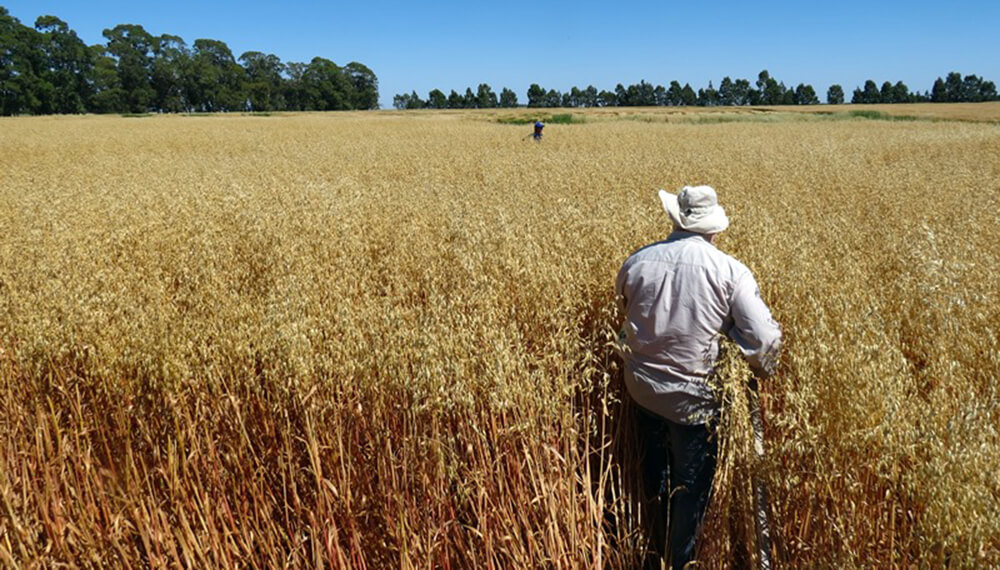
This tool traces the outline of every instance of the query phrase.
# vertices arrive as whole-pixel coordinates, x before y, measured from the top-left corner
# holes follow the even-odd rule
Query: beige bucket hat
[[[677,227],[683,230],[701,234],[717,234],[728,228],[729,220],[723,208],[719,206],[716,192],[711,186],[684,186],[676,196],[661,189],[657,192],[665,210]]]

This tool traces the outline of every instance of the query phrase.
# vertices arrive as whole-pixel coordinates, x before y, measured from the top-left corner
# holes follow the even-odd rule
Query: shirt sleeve
[[[728,334],[739,346],[750,367],[758,378],[770,377],[776,370],[779,358],[782,338],[780,326],[773,318],[770,311],[760,296],[760,290],[753,276],[747,270],[736,281],[733,293],[731,309],[733,324]]]

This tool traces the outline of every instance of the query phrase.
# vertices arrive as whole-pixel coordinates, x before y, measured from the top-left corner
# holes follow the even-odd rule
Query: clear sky
[[[61,17],[88,44],[103,43],[102,30],[120,24],[140,24],[153,35],[177,34],[191,46],[199,37],[225,41],[236,57],[246,51],[270,52],[286,62],[324,57],[342,65],[355,60],[369,66],[378,75],[381,105],[390,109],[393,95],[414,90],[424,99],[432,88],[461,92],[487,82],[498,94],[503,86],[513,89],[523,105],[530,83],[561,91],[592,84],[600,90],[645,81],[666,86],[673,79],[698,89],[727,76],[754,81],[762,68],[787,86],[810,83],[823,101],[829,84],[840,83],[848,95],[867,79],[906,83],[911,90],[924,91],[950,71],[978,75],[1000,84],[1000,0],[843,0],[835,2],[782,1],[777,2],[637,0],[619,5],[606,0],[546,1],[523,3],[382,0],[378,2],[303,0],[180,0],[149,2],[138,0],[0,0],[13,16],[30,26],[40,14]]]

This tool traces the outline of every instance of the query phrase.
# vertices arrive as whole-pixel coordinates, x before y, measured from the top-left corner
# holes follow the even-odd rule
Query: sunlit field
[[[986,568],[1000,565],[1000,104],[872,107],[816,108],[833,114],[794,114],[776,108],[683,113],[666,110],[573,112],[570,125],[550,121],[541,144],[526,139],[530,126],[499,123],[531,112],[393,112],[239,116],[60,117],[0,119],[0,565],[11,567],[372,568],[630,568],[648,560],[643,507],[636,479],[636,435],[612,343],[618,324],[612,283],[628,253],[670,232],[654,191],[690,184],[713,184],[733,223],[716,243],[752,268],[787,340],[779,374],[762,384],[767,452],[759,466],[739,452],[728,456],[708,524],[703,568],[731,568],[748,559],[746,476],[759,477],[770,489],[775,562],[786,568]],[[743,427],[735,400],[730,411],[733,442]],[[730,387],[743,373],[727,364]]]

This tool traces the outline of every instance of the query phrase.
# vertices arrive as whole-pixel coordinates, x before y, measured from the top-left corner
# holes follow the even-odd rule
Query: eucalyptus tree
[[[352,89],[350,83],[339,66],[329,59],[315,56],[306,67],[303,78],[308,98],[308,108],[312,110],[344,110],[352,108]]]
[[[41,46],[42,42],[41,34],[23,24],[0,5],[0,114],[13,115],[25,113],[34,114],[49,112],[49,104],[54,87],[43,78],[45,56]]]
[[[518,106],[518,101],[516,93],[512,90],[504,86],[500,94],[499,101],[499,107],[512,108]]]
[[[378,79],[374,72],[366,66],[358,62],[350,62],[344,66],[343,72],[351,87],[351,103],[350,108],[361,110],[373,110],[379,108]]]
[[[283,66],[281,60],[277,56],[256,51],[249,51],[243,53],[238,59],[244,70],[246,78],[245,87],[250,109],[254,111],[262,111],[283,110],[285,106],[282,85],[282,76]]]
[[[246,109],[247,99],[245,88],[245,71],[236,61],[229,47],[223,41],[208,39],[197,39],[194,43],[190,78],[188,82],[190,98],[195,110],[207,112],[220,112],[242,110]]]
[[[426,107],[434,109],[445,109],[448,105],[447,96],[439,89],[435,88],[428,93],[428,98],[426,102]]]
[[[40,54],[44,59],[39,69],[41,81],[51,85],[51,99],[44,107],[46,112],[61,113],[82,113],[86,111],[86,103],[90,98],[92,88],[87,79],[94,65],[92,54],[85,44],[65,22],[54,16],[42,16],[36,19],[35,28],[39,34],[37,38],[40,42]]]
[[[843,104],[845,99],[845,94],[841,85],[837,84],[832,84],[827,91],[827,104]]]
[[[151,84],[155,93],[154,106],[157,110],[164,112],[179,112],[192,110],[192,105],[187,87],[193,75],[191,51],[181,37],[165,34],[157,37],[154,44],[151,74]]]
[[[498,100],[496,95],[489,85],[484,82],[477,87],[477,91],[475,99],[477,108],[496,108],[498,105]]]
[[[155,39],[141,25],[121,24],[113,28],[103,30],[103,36],[108,40],[103,54],[113,59],[118,80],[117,85],[121,90],[122,106],[121,111],[136,112],[146,112],[152,109],[156,95],[151,83],[152,67],[154,55]]]

